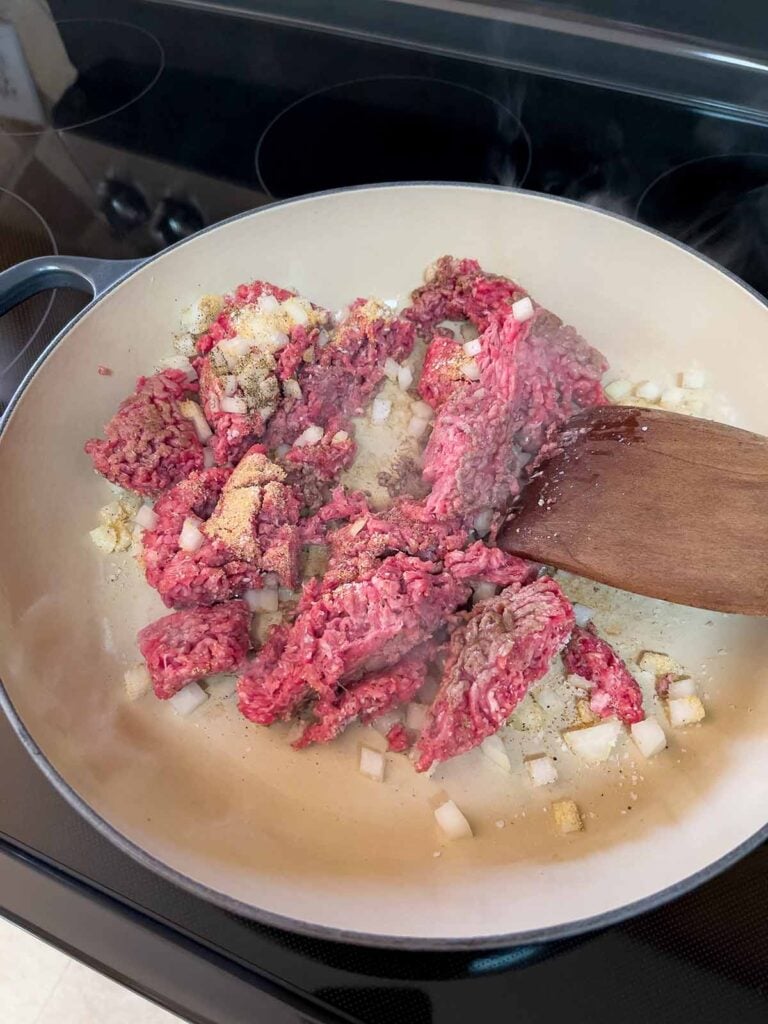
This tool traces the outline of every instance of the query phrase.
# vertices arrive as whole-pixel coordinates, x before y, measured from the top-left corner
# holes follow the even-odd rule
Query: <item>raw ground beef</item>
[[[243,601],[231,601],[211,607],[196,607],[170,614],[143,628],[138,635],[139,648],[149,670],[156,696],[162,699],[168,699],[190,682],[215,673],[234,671],[242,665],[249,647],[250,612]]]
[[[403,723],[395,723],[386,734],[387,741],[389,750],[396,753],[403,753],[409,749],[410,745],[410,739],[407,729]]]
[[[200,355],[205,356],[220,340],[233,337],[236,332],[233,322],[233,316],[242,308],[256,304],[262,296],[273,296],[278,303],[296,296],[295,292],[274,285],[268,282],[256,280],[250,283],[238,286],[234,293],[226,298],[224,308],[207,330],[197,338],[197,349]]]
[[[181,414],[178,403],[196,389],[181,370],[166,370],[153,376],[138,379],[135,393],[124,400],[105,428],[106,440],[92,439],[85,443],[85,451],[91,457],[95,469],[113,483],[146,496],[155,496],[203,466],[203,450],[192,423]]]
[[[329,590],[326,582],[311,581],[305,585],[296,620],[290,628],[280,660],[269,672],[258,657],[240,678],[238,688],[240,711],[251,720],[265,725],[289,716],[303,699],[314,694],[322,701],[333,701],[339,685],[364,674],[389,667],[430,636],[468,596],[469,587],[444,573],[439,565],[399,553],[385,559],[368,574]]]
[[[297,749],[315,743],[325,743],[333,739],[353,720],[358,717],[365,723],[411,700],[425,681],[429,659],[435,654],[435,644],[427,643],[420,645],[391,667],[370,674],[344,687],[330,699],[321,699],[315,704],[313,711],[316,721],[309,725],[294,745]]]
[[[306,514],[313,514],[327,503],[332,486],[342,471],[351,465],[356,451],[356,444],[339,419],[333,419],[327,426],[323,436],[316,444],[290,447],[281,460],[288,473],[288,480],[302,499],[302,511]]]
[[[437,561],[447,553],[462,547],[467,542],[467,533],[453,522],[442,522],[426,511],[422,503],[406,498],[397,500],[389,509],[379,513],[368,510],[362,515],[329,535],[330,560],[326,580],[331,587],[356,578],[361,574],[373,568],[384,555],[402,552],[430,561]]]
[[[296,586],[301,542],[298,524],[298,502],[290,487],[284,484],[285,472],[266,458],[261,448],[256,446],[241,461],[236,469],[214,468],[194,474],[159,499],[155,506],[157,521],[155,529],[145,531],[143,541],[146,578],[170,608],[209,605],[241,596],[246,590],[263,587],[263,573],[276,572],[283,586]],[[204,521],[201,530],[207,538],[197,552],[184,551],[179,548],[179,539],[185,518],[193,515]]]
[[[333,421],[340,430],[351,416],[360,413],[384,376],[383,365],[389,357],[399,361],[407,357],[412,350],[414,339],[413,325],[392,313],[388,307],[374,300],[357,299],[348,309],[344,318],[330,335],[330,340],[324,347],[315,349],[312,360],[302,363],[297,370],[297,380],[301,390],[301,398],[286,398],[268,426],[266,442],[270,448],[292,443],[308,426],[315,425],[324,427]]]
[[[469,383],[463,369],[468,359],[461,344],[450,335],[438,330],[434,333],[427,349],[418,388],[419,395],[436,410],[458,390]]]
[[[464,624],[454,631],[439,690],[431,708],[429,718],[417,742],[417,771],[425,771],[434,764],[472,749],[502,726],[532,684],[545,674],[553,658],[565,644],[574,624],[572,607],[554,579],[542,578],[522,588],[510,587],[497,596],[477,604]]]
[[[195,389],[177,369],[143,379],[106,428],[106,439],[85,445],[97,469],[118,484],[155,497],[156,528],[144,532],[143,557],[146,575],[168,606],[185,609],[141,630],[139,641],[159,697],[169,697],[192,679],[243,665],[248,648],[249,611],[238,598],[273,574],[285,588],[296,589],[302,544],[327,545],[327,568],[305,584],[297,606],[276,626],[238,680],[238,707],[249,720],[266,725],[300,711],[308,720],[296,747],[333,740],[354,718],[368,722],[414,698],[431,672],[441,672],[440,686],[417,744],[419,770],[475,747],[504,723],[532,683],[541,677],[573,631],[573,609],[553,579],[536,578],[539,567],[492,547],[497,529],[558,425],[585,407],[605,402],[600,382],[606,361],[573,330],[540,306],[526,322],[516,320],[510,307],[527,293],[510,279],[484,272],[474,260],[442,257],[401,316],[376,300],[356,299],[335,324],[331,314],[290,291],[259,280],[239,288],[209,310],[219,315],[196,340],[201,405],[214,432],[210,451],[219,468],[203,469],[203,448],[177,403]],[[437,412],[422,460],[413,462],[426,498],[400,497],[386,511],[372,512],[364,495],[332,487],[355,457],[352,418],[361,413],[383,379],[386,360],[401,362],[411,354],[417,332],[429,341],[417,390]],[[575,630],[564,655],[567,668],[592,681],[592,710],[631,722],[643,718],[639,691],[618,656],[590,630]],[[469,320],[480,331],[477,356],[471,356],[440,323]],[[195,516],[204,542],[194,553],[178,547],[184,520]],[[405,751],[414,735],[400,722],[388,732],[389,749]],[[473,586],[481,582],[506,589],[469,609]],[[323,428],[316,444],[294,444],[307,427]],[[445,635],[453,630],[443,668]]]
[[[502,319],[508,315],[512,303],[526,296],[525,290],[510,279],[484,272],[476,260],[442,256],[425,273],[426,284],[413,293],[411,305],[403,314],[422,329],[428,331],[444,320],[454,321],[469,320],[482,332],[493,319]]]
[[[593,628],[575,627],[570,640],[563,653],[566,670],[591,682],[590,708],[599,717],[616,716],[628,726],[645,718],[642,702],[642,692],[622,660],[608,643],[597,636]]]
[[[521,324],[511,315],[502,320],[492,320],[480,340],[482,348],[477,358],[481,379],[455,390],[438,411],[424,457],[423,478],[433,485],[425,506],[440,518],[459,517],[469,525],[481,514],[504,512],[521,490],[525,467],[542,443],[548,431],[583,408],[605,402],[600,379],[607,365],[602,356],[583,341],[573,328],[564,326],[557,317],[539,308],[531,319]]]

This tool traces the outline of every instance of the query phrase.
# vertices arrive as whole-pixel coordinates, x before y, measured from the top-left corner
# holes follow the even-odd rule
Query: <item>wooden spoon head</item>
[[[664,411],[607,405],[585,411],[567,423],[551,456],[541,463],[500,535],[499,544],[506,550],[629,591],[682,604],[751,615],[768,615],[768,577],[764,566],[768,543],[768,438],[713,422]]]

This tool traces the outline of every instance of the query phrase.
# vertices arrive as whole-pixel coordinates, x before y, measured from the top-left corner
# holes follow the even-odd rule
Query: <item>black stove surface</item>
[[[23,64],[0,23],[0,267],[54,251],[115,258],[146,256],[210,223],[269,201],[320,189],[385,180],[463,180],[520,186],[584,201],[637,218],[712,255],[768,295],[765,253],[768,127],[695,109],[692,105],[574,82],[224,11],[144,0],[115,0],[111,3],[51,1],[53,20],[35,3],[13,24],[27,61]],[[724,1020],[764,1021],[768,994],[768,849],[761,848],[716,880],[669,905],[625,924],[578,940],[473,954],[388,952],[307,939],[249,922],[192,897],[134,863],[80,819],[37,771],[4,719],[0,723],[0,907],[23,923],[183,1015],[200,1022],[335,1020],[367,1022],[451,1022],[502,1014],[535,1024],[567,1013],[572,1021]],[[5,403],[33,358],[84,301],[64,291],[30,300],[0,323],[0,406]]]

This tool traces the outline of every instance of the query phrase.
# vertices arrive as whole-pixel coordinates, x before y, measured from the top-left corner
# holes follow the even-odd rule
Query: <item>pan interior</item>
[[[386,784],[371,783],[356,771],[357,729],[328,747],[294,752],[281,726],[266,730],[244,722],[229,701],[214,699],[188,720],[150,698],[129,705],[123,694],[122,672],[137,659],[135,631],[164,610],[127,556],[101,556],[87,537],[110,493],[82,453],[83,440],[98,433],[118,403],[167,350],[181,310],[203,292],[225,291],[256,276],[287,284],[332,309],[361,294],[404,301],[428,263],[445,252],[478,258],[486,268],[515,277],[609,357],[613,375],[639,380],[701,366],[744,427],[768,434],[768,364],[764,352],[768,313],[760,301],[724,274],[659,236],[584,207],[526,194],[426,184],[341,192],[272,207],[222,225],[155,259],[83,315],[53,350],[15,406],[0,444],[0,565],[0,673],[19,718],[63,781],[115,830],[174,872],[241,904],[244,912],[282,916],[305,926],[431,942],[513,935],[566,926],[652,896],[707,868],[764,827],[768,751],[768,633],[763,622],[679,608],[568,580],[572,596],[597,609],[597,623],[628,657],[645,648],[670,652],[697,677],[709,714],[702,727],[671,733],[670,749],[646,763],[626,740],[611,769],[580,769],[563,754],[562,781],[552,790],[530,790],[524,770],[506,775],[474,751],[439,770],[432,779],[416,776],[406,758],[390,758]],[[454,798],[474,825],[475,839],[444,845],[434,827],[431,802],[442,792]],[[551,801],[572,796],[586,813],[584,833],[560,837],[552,826]],[[111,366],[112,376],[98,376],[98,364]]]

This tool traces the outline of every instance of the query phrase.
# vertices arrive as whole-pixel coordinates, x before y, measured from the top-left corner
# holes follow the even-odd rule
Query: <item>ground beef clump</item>
[[[347,685],[331,698],[319,700],[313,710],[315,721],[306,728],[294,746],[300,748],[316,743],[325,743],[333,739],[353,720],[358,717],[364,724],[412,699],[425,681],[429,659],[435,654],[435,644],[425,643],[416,648],[393,666],[370,674],[355,682]]]
[[[359,678],[362,674],[388,668],[434,633],[450,613],[467,599],[470,588],[443,572],[440,565],[399,553],[384,559],[367,575],[329,589],[328,581],[306,583],[296,619],[284,638],[284,647],[276,665],[270,668],[274,654],[271,649],[267,664],[258,655],[238,682],[239,708],[248,719],[265,725],[290,716],[302,700],[314,695],[322,702],[334,702],[340,684]]]
[[[91,457],[95,469],[113,483],[142,495],[154,497],[203,466],[203,450],[192,423],[182,415],[179,405],[194,389],[185,374],[178,370],[166,370],[153,376],[139,378],[135,393],[122,402],[117,412],[105,427],[106,439],[91,439],[85,445],[85,451]]]
[[[143,628],[138,635],[139,647],[148,667],[156,696],[161,699],[168,699],[190,682],[212,674],[237,670],[242,665],[249,647],[250,612],[243,601],[231,601],[211,607],[196,607],[170,614]]]
[[[492,320],[480,339],[481,351],[476,359],[480,379],[455,390],[438,411],[424,457],[424,479],[433,485],[425,506],[440,518],[458,517],[470,526],[489,512],[497,518],[520,492],[525,476],[525,468],[551,429],[582,409],[605,402],[600,381],[606,365],[602,356],[587,345],[571,327],[566,327],[555,316],[539,308],[531,319],[521,324],[511,315],[502,320]]]
[[[509,314],[513,302],[525,297],[526,291],[509,278],[484,272],[476,260],[442,256],[426,271],[426,284],[413,293],[411,305],[403,314],[425,332],[445,320],[452,321],[470,320],[481,332],[495,319],[502,319]]]
[[[290,587],[296,585],[301,541],[298,525],[298,500],[284,482],[285,472],[268,459],[257,445],[240,463],[235,470],[219,467],[193,474],[162,497],[155,505],[156,527],[144,533],[143,554],[146,578],[170,608],[209,605],[241,596],[248,590],[263,587],[265,573],[276,573],[283,585]],[[178,545],[184,522],[189,516],[198,519],[205,539],[197,551],[184,551]]]
[[[474,748],[503,725],[533,683],[545,674],[553,658],[564,646],[574,625],[573,609],[556,582],[548,578],[543,578],[522,588],[510,587],[497,596],[477,604],[464,625],[454,631],[439,690],[431,709],[428,721],[417,741],[417,771],[427,771],[433,763],[443,761]]]
[[[628,725],[641,721],[645,716],[642,704],[642,692],[623,661],[608,643],[597,636],[592,626],[586,628],[576,627],[563,654],[566,670],[587,680],[592,686],[590,697],[590,709],[599,717],[615,716]]]

